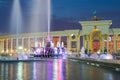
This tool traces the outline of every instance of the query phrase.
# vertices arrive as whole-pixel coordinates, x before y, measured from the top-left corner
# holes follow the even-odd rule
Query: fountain
[[[35,0],[34,3],[32,13],[33,11],[33,14],[31,18],[30,25],[30,30],[35,30],[33,31],[32,32],[36,31],[35,32],[40,29],[42,31],[47,30],[47,36],[46,41],[44,38],[41,44],[41,47],[35,47],[37,46],[33,47],[34,51],[33,49],[35,56],[44,56],[48,57],[53,55],[54,51],[54,43],[52,41],[50,34],[50,25],[51,21],[50,23],[51,19],[51,11],[50,13],[51,9],[50,11],[51,7],[50,3],[51,5],[51,0]],[[46,25],[47,26],[48,27],[44,29],[43,30],[43,25],[45,27]],[[35,28],[32,27],[35,26]],[[47,22],[47,25],[46,24],[46,23]],[[46,21],[45,20],[46,20],[48,21]]]
[[[112,61],[113,57],[110,53],[106,53],[108,54],[102,54],[100,55],[100,59],[111,59]]]
[[[21,0],[14,0],[12,11],[11,20],[11,29],[10,27],[11,33],[15,31],[16,31],[17,36],[23,31],[22,30],[22,20],[21,11],[20,2],[19,1]],[[18,50],[18,46],[19,48],[18,43],[18,37],[17,37],[16,42],[17,42],[16,47],[16,53]]]
[[[80,59],[81,58],[88,58],[88,56],[89,55],[85,54],[85,50],[83,46],[81,49]]]
[[[16,32],[16,34],[19,35],[22,31],[22,23],[23,25],[22,20],[22,16],[21,11],[20,2],[19,1],[21,0],[14,0],[12,9],[11,18],[10,22],[11,20],[10,24],[11,26],[10,31],[12,34],[15,30]]]
[[[50,0],[32,0],[32,3],[30,11],[31,15],[30,13],[30,18],[28,23],[27,26],[29,26],[28,31],[31,32],[43,32],[47,31],[47,28],[49,28],[50,22]]]
[[[49,56],[47,57],[54,55],[55,51],[54,46],[54,42],[53,44],[52,39],[50,35],[50,31],[51,15],[51,7],[50,3],[51,5],[51,0],[33,0],[33,4],[31,10],[31,14],[32,12],[31,16],[29,20],[30,20],[28,24],[29,28],[28,29],[29,32],[39,32],[39,31],[43,32],[47,30],[47,38],[42,40],[41,44],[40,42],[40,47],[37,46],[38,43],[36,41],[34,47],[31,48],[33,48],[33,52],[35,56]],[[20,4],[20,0],[14,0],[14,4],[13,5],[11,21],[12,21],[11,24],[11,33],[13,30],[16,31],[17,36],[19,36],[19,34],[23,31],[22,28],[22,23],[23,25],[22,20],[21,11]],[[63,41],[61,44],[59,41],[59,46],[57,46],[57,52],[55,53],[60,54],[58,53],[63,54],[61,53],[65,52],[64,49],[64,45]],[[20,44],[18,42],[19,37],[17,37],[16,42],[16,51],[18,54],[18,48]],[[46,23],[47,21],[47,25]],[[21,56],[23,56],[22,54]],[[48,27],[45,27],[46,26]]]
[[[18,55],[19,51],[19,45],[18,41],[19,37],[19,34],[22,33],[22,26],[23,22],[22,24],[22,18],[21,11],[20,2],[19,1],[21,0],[13,0],[13,4],[11,16],[11,18],[10,22],[11,20],[10,25],[11,25],[10,30],[11,33],[15,33],[14,32],[16,33],[17,37],[16,40],[16,44],[14,48],[16,49],[17,58],[18,56],[19,58],[19,53]],[[21,45],[20,45],[21,47],[23,46]],[[17,32],[15,32],[15,31],[16,31]],[[11,51],[12,51],[12,50],[11,49]]]

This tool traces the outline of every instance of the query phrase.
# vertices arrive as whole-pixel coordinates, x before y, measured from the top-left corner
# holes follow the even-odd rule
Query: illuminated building
[[[120,32],[120,28],[110,28],[112,21],[110,20],[100,20],[94,19],[96,20],[86,21],[82,21],[78,22],[82,25],[82,30],[78,29],[74,30],[70,30],[56,31],[52,31],[50,32],[54,46],[56,46],[58,41],[63,42],[65,47],[67,48],[67,51],[74,51],[78,53],[83,45],[85,49],[86,49],[88,53],[91,51],[93,51],[95,48],[98,52],[98,50],[101,52],[109,51],[113,53],[119,53],[120,49],[120,38],[119,34]],[[32,47],[39,47],[41,46],[43,41],[45,42],[47,34],[47,32],[40,32],[38,33],[27,33],[19,34],[18,36],[14,34],[15,35],[0,35],[0,53],[7,54],[13,53],[11,54],[18,53],[32,53]],[[18,42],[18,47],[16,47],[16,45]]]

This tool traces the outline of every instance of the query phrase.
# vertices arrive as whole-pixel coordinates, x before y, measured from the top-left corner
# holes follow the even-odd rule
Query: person
[[[19,60],[18,56],[17,59],[18,60]]]

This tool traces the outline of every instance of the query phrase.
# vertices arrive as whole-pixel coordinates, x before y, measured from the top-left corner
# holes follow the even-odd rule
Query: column
[[[13,51],[13,38],[11,38],[11,54]]]
[[[24,38],[22,38],[22,49],[23,47],[22,51],[24,54]]]
[[[2,41],[2,51],[4,54],[4,38]]]
[[[114,53],[116,53],[116,35],[114,33]]]
[[[87,37],[88,47],[87,46],[88,50],[87,48],[87,53],[89,53],[90,47],[90,43],[89,34]]]
[[[84,49],[88,48],[87,47],[87,35],[84,35]]]
[[[43,47],[45,47],[45,43],[43,42],[45,42],[44,37],[43,35],[41,45]]]
[[[61,43],[61,36],[59,36],[59,40]]]
[[[38,47],[37,38],[38,37],[35,37],[34,42],[34,46],[37,47]]]
[[[104,53],[104,35],[102,35],[102,53]]]
[[[70,43],[70,39],[69,38],[70,36],[67,36],[67,51],[69,52],[71,47]]]
[[[81,47],[85,47],[85,36],[83,34],[83,46]]]
[[[80,36],[78,34],[77,41],[77,52],[79,55],[80,47]]]
[[[109,35],[107,35],[107,52],[109,52]]]
[[[18,53],[18,38],[16,38],[16,53]]]
[[[8,53],[8,39],[6,39],[6,53]]]
[[[28,50],[30,54],[30,37],[28,37]]]

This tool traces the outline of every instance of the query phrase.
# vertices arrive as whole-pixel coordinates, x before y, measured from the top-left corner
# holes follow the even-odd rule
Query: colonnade
[[[11,38],[13,37],[9,38],[0,39],[0,53],[7,53],[5,54],[9,53],[7,54],[12,53],[10,54],[19,53],[32,53],[32,47],[41,47],[43,44],[42,43],[45,42],[46,39],[44,38],[47,38],[43,36],[43,37],[36,36],[34,37],[21,37]],[[69,50],[70,42],[69,44],[69,39],[67,39],[68,41],[67,46]],[[60,38],[59,40],[61,43],[61,37],[59,36],[56,37]],[[44,44],[45,45],[47,44],[44,43]]]
[[[100,50],[103,54],[105,50],[106,47],[107,52],[110,52],[111,51],[109,47],[110,46],[109,43],[110,42],[109,38],[111,38],[112,38],[112,37],[109,36],[111,35],[107,34],[102,34],[101,39],[100,46]],[[83,35],[83,45],[86,50],[87,48],[87,53],[89,53],[89,52],[92,48],[92,44],[90,44],[90,35]],[[116,36],[118,35],[115,34],[111,36],[114,36],[113,37],[113,45],[112,44],[113,48],[113,52],[111,53],[116,53],[117,51],[117,40]],[[106,41],[106,45],[105,47],[105,43]]]
[[[42,41],[44,41],[46,37],[45,34],[43,36],[42,33],[38,34],[40,33],[33,34],[29,33],[31,34],[21,34],[20,36],[14,35],[8,35],[0,36],[0,53],[31,53],[32,51],[32,47],[37,47],[41,43],[42,45]],[[86,49],[87,49],[88,54],[90,49],[91,50],[92,49],[91,42],[90,33],[94,28],[95,30],[94,26],[93,28],[91,28],[89,32],[88,32],[84,30],[80,32],[80,30],[71,30],[56,32],[51,32],[51,37],[57,37],[61,38],[61,37],[65,36],[67,38],[66,43],[66,47],[68,52],[69,51],[73,50],[78,53],[79,53],[80,50],[82,46]],[[110,42],[112,42],[112,47],[114,48],[112,48],[114,53],[117,53],[118,47],[118,42],[120,39],[120,37],[118,41],[118,34],[116,34],[120,31],[116,32],[116,30],[113,31],[117,33],[112,33],[106,32],[106,34],[103,30],[103,32],[99,29],[99,27],[96,28],[100,31],[101,31],[100,42],[100,50],[103,54],[105,49],[105,47],[108,52],[110,49]],[[75,42],[75,48],[70,47],[72,46],[72,42]],[[112,38],[114,40],[110,41],[109,40],[109,36],[110,38],[112,34]],[[72,34],[76,35],[75,36],[74,40],[71,35]],[[81,41],[80,41],[82,37],[80,36],[83,36],[83,40]],[[82,29],[88,28],[86,27]],[[81,43],[84,44],[82,45],[81,46]],[[79,31],[80,33],[78,36]],[[52,41],[55,42],[57,41]],[[60,40],[62,39],[58,39]],[[42,36],[39,36],[40,35]]]
[[[16,38],[12,38],[0,39],[0,53],[22,53],[20,52],[26,53],[24,52],[29,53],[33,52],[31,51],[31,47],[35,47],[36,46],[37,48],[36,43],[37,41],[38,43],[38,38],[41,38],[42,41],[44,37],[24,37],[18,38],[20,37]],[[32,45],[32,39],[34,43]],[[25,41],[26,38],[27,41]]]

